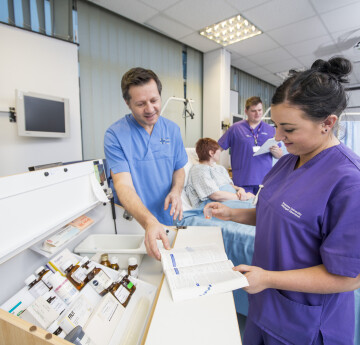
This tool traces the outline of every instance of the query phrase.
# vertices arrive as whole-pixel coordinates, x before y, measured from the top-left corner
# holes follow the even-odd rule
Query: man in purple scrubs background
[[[351,71],[351,63],[347,59],[336,57],[328,61],[316,60],[310,69],[302,72],[291,71],[290,75],[276,91],[272,99],[271,116],[276,128],[276,139],[284,142],[289,154],[282,157],[264,178],[256,209],[231,209],[219,203],[210,203],[203,209],[212,208],[212,215],[218,218],[256,226],[255,244],[252,266],[240,265],[233,269],[243,272],[248,280],[250,286],[243,289],[249,293],[249,311],[244,334],[244,345],[268,345],[283,344],[306,345],[354,345],[355,317],[354,290],[360,288],[360,201],[360,157],[339,141],[335,134],[338,118],[347,106],[347,97],[342,83],[347,81],[347,76]]]
[[[263,115],[262,100],[258,97],[252,97],[246,100],[245,113],[249,119],[237,122],[230,127],[219,140],[218,142],[222,149],[227,150],[230,146],[231,150],[231,164],[233,181],[235,185],[244,188],[246,192],[256,194],[264,177],[272,167],[272,157],[279,158],[283,155],[281,148],[277,146],[272,146],[269,153],[262,154],[254,157],[253,154],[264,144],[267,139],[275,137],[275,129],[271,126],[261,120]]]

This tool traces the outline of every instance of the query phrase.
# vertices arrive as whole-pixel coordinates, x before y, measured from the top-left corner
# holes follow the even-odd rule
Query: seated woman
[[[190,170],[187,184],[185,187],[185,191],[191,203],[194,208],[200,207],[204,207],[208,202],[215,201],[240,200],[245,201],[255,196],[251,193],[246,193],[244,189],[240,187],[234,186],[232,181],[227,171],[223,166],[216,164],[219,161],[221,152],[219,144],[214,140],[210,138],[201,138],[196,144],[196,150],[199,160],[199,164],[194,165]]]

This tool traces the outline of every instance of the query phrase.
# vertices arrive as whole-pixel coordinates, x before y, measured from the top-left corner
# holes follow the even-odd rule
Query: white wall
[[[204,54],[203,91],[203,137],[209,137],[217,141],[222,136],[223,132],[221,128],[221,122],[225,121],[230,124],[230,53],[222,48],[217,50]],[[220,164],[226,167],[229,167],[229,156],[227,152],[223,152],[220,159]]]
[[[28,166],[38,165],[56,162],[68,162],[82,159],[80,111],[79,99],[78,62],[77,45],[30,32],[9,26],[0,24],[0,46],[2,47],[0,55],[0,110],[5,110],[11,107],[15,107],[15,89],[36,92],[49,95],[70,98],[70,136],[65,139],[24,137],[17,136],[17,123],[10,123],[8,113],[0,112],[0,176],[10,175],[27,171]]]

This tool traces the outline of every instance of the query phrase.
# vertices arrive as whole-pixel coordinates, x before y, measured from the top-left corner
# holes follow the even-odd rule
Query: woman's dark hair
[[[342,112],[347,106],[347,97],[342,83],[348,82],[347,75],[352,71],[352,66],[350,61],[341,57],[332,57],[329,61],[317,60],[313,63],[310,69],[300,72],[292,70],[289,72],[290,76],[277,88],[272,99],[272,104],[275,105],[283,103],[288,103],[296,106],[309,116],[313,121],[324,121],[329,115],[334,114],[339,117]]]
[[[210,150],[216,152],[220,147],[220,145],[214,140],[210,138],[202,138],[197,141],[196,146],[195,145],[197,156],[198,154],[199,161],[207,161],[212,157],[208,154]]]
[[[131,69],[124,74],[122,78],[121,85],[123,97],[127,103],[130,99],[129,90],[131,86],[140,86],[149,83],[152,79],[156,82],[159,95],[161,95],[162,85],[158,77],[152,70],[139,67]]]

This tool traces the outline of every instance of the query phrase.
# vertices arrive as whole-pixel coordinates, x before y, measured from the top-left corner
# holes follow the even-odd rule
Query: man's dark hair
[[[152,79],[156,82],[159,94],[161,95],[162,85],[158,77],[152,70],[139,67],[131,69],[124,74],[122,78],[121,85],[123,97],[127,103],[130,99],[129,90],[131,86],[140,86],[149,83]]]

